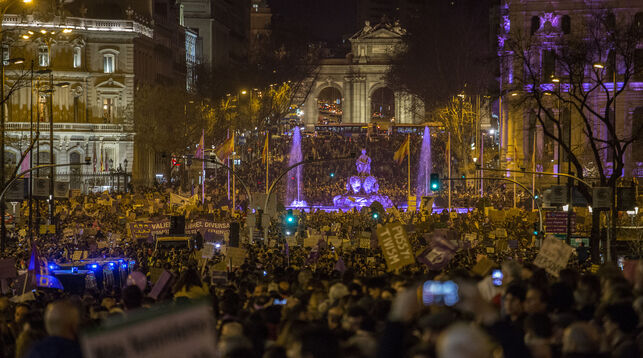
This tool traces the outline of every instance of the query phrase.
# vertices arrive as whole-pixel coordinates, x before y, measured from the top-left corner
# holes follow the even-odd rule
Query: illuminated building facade
[[[148,182],[152,180],[156,166],[154,154],[136,148],[133,118],[134,95],[138,86],[148,83],[184,83],[190,87],[190,60],[196,58],[195,50],[196,34],[179,26],[179,8],[173,1],[137,2],[136,9],[116,1],[101,0],[97,3],[74,1],[63,9],[6,15],[3,23],[5,60],[20,58],[25,60],[20,64],[6,63],[6,90],[10,95],[5,105],[6,123],[6,154],[8,167],[14,166],[30,143],[31,129],[39,131],[39,141],[32,156],[34,165],[50,163],[49,124],[53,119],[53,150],[55,163],[73,165],[56,168],[56,181],[69,181],[71,189],[87,192],[115,188],[114,176],[133,177],[135,182]],[[91,165],[81,165],[87,157]],[[48,176],[48,170],[39,176]]]
[[[607,22],[611,17],[615,24],[630,24],[643,27],[643,9],[640,1],[632,0],[593,1],[583,0],[557,1],[531,0],[506,0],[500,5],[498,44],[498,55],[500,59],[501,108],[499,122],[503,167],[514,169],[532,167],[532,154],[535,148],[535,168],[540,171],[567,172],[568,164],[559,144],[545,135],[545,129],[566,140],[575,155],[585,160],[584,177],[597,177],[597,166],[588,143],[587,132],[590,127],[596,140],[611,140],[605,124],[597,120],[591,120],[588,127],[578,111],[565,105],[551,104],[553,118],[561,122],[561,128],[544,128],[536,118],[537,109],[524,103],[524,93],[532,91],[529,76],[536,74],[540,77],[537,81],[542,91],[550,90],[549,98],[555,98],[558,92],[564,99],[569,97],[570,86],[578,86],[567,81],[568,76],[564,67],[557,59],[558,54],[565,52],[565,39],[571,36],[581,37],[588,33],[587,24],[596,17],[603,16]],[[604,80],[605,90],[590,91],[592,79],[599,74],[605,78],[611,79],[614,72],[607,49],[600,56],[603,64],[587,62],[586,79],[583,87],[588,93],[588,110],[605,111],[607,94],[611,96],[616,81],[616,88],[624,90],[616,98],[616,109],[610,114],[619,137],[626,138],[643,120],[643,41],[639,40],[635,47],[632,66],[627,70],[621,60],[617,60],[614,80]],[[643,177],[643,141],[639,140],[628,146],[624,156],[623,178]],[[529,43],[529,67],[509,44],[518,41]],[[604,173],[609,176],[613,171],[610,151],[606,149],[601,154]],[[625,71],[631,76],[623,87]],[[602,71],[595,71],[598,66]]]

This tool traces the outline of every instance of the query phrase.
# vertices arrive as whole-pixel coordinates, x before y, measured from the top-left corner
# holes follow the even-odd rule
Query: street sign
[[[545,221],[546,233],[567,233],[567,222],[568,212],[555,212],[551,211],[546,213]],[[575,221],[576,217],[575,213],[571,213],[571,218],[570,227],[572,234],[574,231],[576,222]]]
[[[49,179],[45,178],[34,178],[33,183],[33,188],[32,193],[33,197],[45,199],[49,197]]]
[[[9,187],[5,195],[5,201],[20,201],[24,200],[25,196],[25,179],[16,179]]]
[[[632,211],[636,206],[636,192],[635,187],[621,187],[617,189],[617,211]]]
[[[607,187],[593,187],[593,198],[592,207],[594,210],[599,209],[608,209],[611,207],[612,197],[611,192],[611,188]]]
[[[568,191],[566,186],[562,185],[555,185],[551,187],[551,191],[549,195],[549,200],[550,204],[555,206],[559,205],[563,205],[567,204],[568,198]]]
[[[70,183],[68,182],[56,181],[54,184],[54,198],[59,199],[66,199],[69,197],[69,193]]]

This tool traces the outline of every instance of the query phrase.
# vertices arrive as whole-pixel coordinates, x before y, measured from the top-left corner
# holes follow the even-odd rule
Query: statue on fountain
[[[385,207],[389,207],[393,206],[391,200],[386,196],[377,194],[379,187],[377,179],[370,174],[371,166],[371,159],[366,153],[366,149],[362,149],[361,154],[356,161],[357,175],[349,177],[346,187],[347,193],[343,195],[338,195],[334,197],[333,202],[336,207],[350,209],[356,207],[358,208],[371,205],[374,201],[378,201]]]
[[[362,176],[366,176],[370,175],[370,169],[371,159],[370,157],[366,155],[366,149],[362,149],[361,152],[362,153],[358,158],[356,162],[356,164],[358,175]]]

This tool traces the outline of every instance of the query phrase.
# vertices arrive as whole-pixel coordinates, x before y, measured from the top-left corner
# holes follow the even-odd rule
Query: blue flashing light
[[[98,264],[92,264],[91,263],[90,268],[94,270],[98,269],[99,265],[98,267]]]
[[[49,265],[48,266],[49,270],[53,270],[56,269],[56,265],[51,264]]]
[[[136,262],[134,261],[130,261],[129,264],[131,266],[135,265]]]
[[[114,262],[109,262],[110,269],[111,268],[115,267],[114,266]]]
[[[124,259],[119,259],[118,262],[120,263],[124,262]]]
[[[126,270],[128,266],[125,262],[124,264],[121,265],[122,269]]]

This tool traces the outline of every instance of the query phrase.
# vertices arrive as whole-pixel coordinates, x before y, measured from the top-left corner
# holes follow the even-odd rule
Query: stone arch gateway
[[[329,87],[337,89],[341,95],[342,114],[341,119],[342,123],[359,123],[366,124],[371,122],[373,118],[373,96],[380,90],[387,89],[386,76],[389,70],[392,58],[403,46],[402,37],[406,31],[397,24],[382,23],[371,27],[367,22],[363,28],[349,39],[351,46],[351,50],[345,58],[331,58],[322,60],[316,72],[316,77],[311,80],[310,91],[298,101],[303,104],[305,125],[309,130],[319,123],[320,113],[319,101],[323,91]],[[394,91],[392,105],[386,107],[392,107],[392,122],[400,124],[422,123],[424,115],[424,104],[417,98],[404,92]]]

